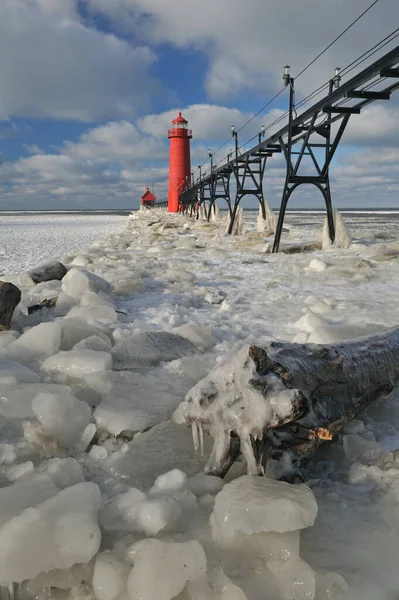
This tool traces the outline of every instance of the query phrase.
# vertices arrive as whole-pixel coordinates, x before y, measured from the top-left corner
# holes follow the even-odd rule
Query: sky
[[[192,167],[205,162],[210,148],[217,162],[234,145],[229,138],[231,124],[238,129],[282,88],[282,69],[288,63],[294,77],[371,4],[371,0],[201,0],[21,0],[0,0],[0,210],[136,208],[147,184],[161,200],[167,193],[169,145],[166,132],[180,110],[194,132],[191,145]],[[399,207],[399,90],[390,100],[373,103],[358,116],[353,114],[331,169],[331,189],[335,207]],[[297,102],[331,77],[336,66],[344,67],[393,31],[399,22],[399,1],[379,0],[375,6],[295,82]],[[289,97],[287,89],[239,133],[240,146],[286,111]],[[285,172],[283,157],[275,156],[267,165],[264,182],[264,193],[271,206],[279,207]],[[322,197],[314,186],[302,186],[304,191],[292,194],[289,207],[322,207]],[[384,48],[383,53],[399,45],[399,36]],[[243,206],[256,206],[256,200],[248,199]],[[214,152],[228,139],[221,152]]]

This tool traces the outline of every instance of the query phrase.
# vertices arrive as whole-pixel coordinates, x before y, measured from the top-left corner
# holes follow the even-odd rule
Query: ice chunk
[[[5,586],[13,582],[18,583],[35,577],[41,573],[53,569],[68,569],[76,563],[88,563],[100,548],[101,535],[96,518],[101,501],[99,487],[93,483],[81,483],[64,490],[33,508],[28,508],[4,524],[0,531],[0,546],[2,550],[0,557],[0,583]]]
[[[40,379],[39,375],[30,369],[14,361],[0,359],[0,384],[11,385],[18,382],[34,383],[38,383]]]
[[[295,328],[307,333],[311,334],[315,328],[327,325],[328,323],[324,318],[310,310],[309,309],[299,320],[294,323]]]
[[[142,408],[134,406],[135,402],[128,398],[123,398],[117,397],[113,399],[110,397],[100,402],[101,403],[95,408],[94,417],[97,426],[108,431],[114,435],[118,435],[123,431],[140,432],[157,423],[160,419],[155,415],[145,409],[145,404]]]
[[[61,313],[62,314],[66,314],[72,307],[77,305],[78,301],[78,300],[61,291],[57,298],[56,303],[57,312]]]
[[[82,467],[73,457],[69,457],[65,458],[54,458],[43,461],[37,469],[37,474],[43,474],[51,479],[58,488],[62,489],[85,481]]]
[[[155,481],[153,487],[150,491],[151,493],[168,492],[179,490],[185,487],[187,479],[187,475],[183,472],[178,469],[173,469],[173,470],[158,476]]]
[[[269,570],[273,575],[277,582],[277,587],[281,600],[314,600],[316,588],[315,574],[306,562],[298,558],[292,558],[286,561],[270,561],[267,566]]]
[[[62,329],[61,338],[61,350],[70,350],[78,343],[82,340],[93,336],[100,337],[106,343],[110,341],[109,336],[97,327],[88,324],[84,319],[78,318],[70,318],[66,319],[62,319],[61,324]]]
[[[246,600],[246,597],[243,591],[228,578],[221,567],[217,566],[210,570],[208,577],[210,586],[216,595],[215,600]]]
[[[187,582],[195,579],[206,573],[207,562],[203,548],[197,541],[193,541],[182,543],[166,543],[150,538],[136,543],[130,548],[129,557],[134,563],[133,569],[128,579],[128,589],[130,600],[171,600],[183,590]]]
[[[169,419],[181,397],[185,394],[190,384],[172,374],[167,373],[162,368],[149,372],[144,376],[136,372],[122,371],[115,372],[107,371],[86,375],[84,379],[86,383],[85,392],[100,394],[103,398],[95,412],[95,418],[98,425],[117,436],[122,430],[140,431],[155,424]]]
[[[216,527],[214,515],[211,515],[210,522],[213,540],[219,546],[235,553],[236,559],[246,564],[248,568],[258,570],[263,570],[266,563],[271,560],[286,560],[299,557],[300,539],[299,530],[281,533],[269,531],[269,532],[247,534],[237,531],[231,536],[227,536]]]
[[[310,261],[308,269],[309,268],[310,270],[319,271],[317,272],[324,271],[327,267],[327,265],[323,260],[315,258]]]
[[[87,266],[90,262],[90,260],[86,257],[81,255],[77,255],[73,260],[71,263],[72,265],[82,267]]]
[[[111,354],[107,352],[100,352],[86,349],[88,350],[77,350],[61,352],[47,359],[41,366],[44,372],[56,374],[63,373],[68,377],[74,379],[81,379],[84,375],[95,372],[112,369],[113,363]]]
[[[207,350],[216,345],[217,341],[212,334],[212,330],[210,327],[197,325],[193,324],[184,324],[176,329],[175,333],[187,339],[192,343],[199,349],[203,351]]]
[[[226,297],[226,293],[221,290],[210,290],[205,294],[204,298],[205,302],[209,303],[210,304],[220,304],[224,301]]]
[[[46,435],[53,436],[58,442],[61,447],[68,448],[73,446],[80,438],[83,431],[90,421],[91,417],[91,410],[87,403],[77,400],[74,396],[68,395],[60,395],[48,393],[41,393],[34,398],[32,402],[32,409],[43,429]]]
[[[44,501],[56,495],[59,491],[56,485],[47,476],[41,476],[35,480],[19,481],[9,486],[0,488],[0,528],[5,523],[26,509],[35,507]]]
[[[198,474],[188,479],[187,478],[186,486],[187,484],[187,489],[197,496],[201,496],[207,494],[211,494],[215,495],[223,488],[224,482],[223,480],[217,477],[203,474]]]
[[[86,291],[82,296],[80,300],[80,306],[108,306],[114,309],[114,306],[110,298],[108,297],[105,298],[100,295],[96,293],[91,291]]]
[[[313,524],[317,514],[317,505],[312,491],[305,485],[294,486],[284,482],[253,476],[243,476],[224,486],[216,497],[213,514],[215,529],[224,537],[230,537],[237,531],[250,535],[254,533],[268,532],[272,531],[282,533],[308,527]]]
[[[8,346],[13,342],[19,337],[19,333],[16,331],[12,330],[10,331],[0,331],[0,348],[4,348]]]
[[[102,338],[97,335],[94,335],[89,337],[82,340],[73,346],[73,350],[85,350],[87,349],[101,352],[102,351],[106,352],[110,352],[112,347],[111,343],[109,339],[106,341]]]
[[[40,393],[45,392],[60,394],[68,394],[72,392],[68,386],[48,383],[20,383],[12,385],[6,385],[0,384],[0,413],[10,419],[20,419],[34,416],[31,404],[34,397]]]
[[[383,448],[377,442],[364,439],[360,435],[354,434],[343,435],[343,445],[346,457],[352,462],[357,461],[363,464],[367,464],[371,462],[376,462],[383,454]]]
[[[331,305],[329,304],[324,300],[319,300],[317,301],[311,305],[311,309],[314,313],[321,314],[326,313],[331,311],[332,309]]]
[[[303,331],[300,331],[294,336],[293,341],[294,343],[303,344],[307,343],[309,336],[308,334]]]
[[[85,292],[90,291],[98,292],[100,290],[108,294],[112,294],[113,289],[112,285],[102,278],[84,269],[71,268],[62,280],[62,288],[64,292],[70,296],[80,298]]]
[[[316,581],[316,596],[317,600],[347,600],[348,586],[343,577],[337,573],[333,572],[329,572],[324,574],[315,573]]]
[[[100,460],[104,459],[108,456],[108,452],[106,448],[104,446],[100,446],[95,444],[91,447],[89,454],[89,456],[95,460]]]
[[[126,337],[124,341],[118,344],[113,348],[112,355],[113,355],[116,369],[127,369],[151,366],[158,364],[165,361],[171,361],[192,354],[197,350],[194,344],[184,337],[164,331],[154,331],[150,332],[136,333]]]
[[[136,516],[136,526],[139,531],[144,531],[147,536],[154,535],[176,523],[180,519],[182,512],[181,504],[175,499],[170,497],[162,497],[155,499],[146,501],[139,505]]]
[[[112,531],[124,530],[131,531],[136,531],[136,519],[139,508],[146,499],[146,495],[136,488],[131,488],[126,492],[122,493],[115,496],[101,508],[99,518],[102,526],[105,530]]]
[[[103,323],[118,323],[118,317],[116,312],[113,307],[100,305],[98,306],[93,305],[91,306],[75,306],[69,311],[64,319],[77,318],[86,320],[88,324],[94,325],[98,322]]]
[[[116,600],[126,589],[128,577],[132,569],[132,565],[121,561],[113,552],[107,551],[97,555],[94,568],[93,579],[93,587],[97,600]]]
[[[191,430],[186,426],[176,425],[169,421],[157,425],[147,432],[135,436],[133,440],[128,447],[128,451],[124,453],[113,453],[108,459],[105,467],[110,474],[117,478],[122,478],[130,484],[143,489],[149,489],[156,478],[160,475],[175,468],[184,469],[188,476],[192,476],[202,470],[206,460],[199,455],[193,455],[192,446]],[[205,452],[210,451],[211,441],[206,433],[204,439]]]
[[[56,322],[49,322],[47,323],[42,323],[28,330],[16,340],[8,347],[8,356],[12,359],[22,363],[29,363],[36,360],[42,360],[58,352],[61,341],[61,326]]]
[[[370,323],[366,323],[362,324],[350,325],[317,326],[309,336],[309,343],[324,344],[333,344],[337,342],[353,339],[376,333],[381,333],[384,329],[381,325]]]

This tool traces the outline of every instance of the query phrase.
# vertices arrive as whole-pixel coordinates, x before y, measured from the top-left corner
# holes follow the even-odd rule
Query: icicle
[[[195,453],[197,453],[199,449],[198,430],[198,426],[196,421],[192,421],[191,425],[193,444]]]
[[[253,449],[250,438],[246,436],[247,437],[240,437],[240,445],[241,451],[247,464],[247,475],[259,475],[259,468],[256,460],[254,454]]]
[[[203,456],[204,454],[204,444],[203,431],[202,424],[199,420],[198,425],[199,435],[199,439],[200,455]]]
[[[333,211],[333,216],[335,231],[335,241],[332,245],[329,235],[328,219],[326,219],[323,227],[322,238],[322,249],[328,249],[332,247],[341,248],[345,249],[349,248],[352,242],[351,235],[343,219],[341,214],[336,210]]]
[[[269,235],[273,235],[274,234],[276,230],[277,220],[276,215],[272,209],[271,209],[266,200],[264,198],[266,217],[266,229]]]
[[[265,230],[265,226],[266,222],[264,218],[263,219],[262,208],[260,204],[259,209],[259,211],[257,221],[257,232],[259,233],[263,233]]]
[[[211,220],[212,222],[216,222],[220,220],[220,212],[219,208],[216,203],[214,206],[214,208],[211,212]]]

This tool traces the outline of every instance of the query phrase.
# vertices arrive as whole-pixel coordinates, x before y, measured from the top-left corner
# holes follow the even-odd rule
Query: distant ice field
[[[17,214],[8,213],[0,214],[0,276],[23,271],[49,258],[60,256],[85,248],[109,234],[117,232],[125,226],[127,216],[112,214],[45,214],[41,213]],[[357,238],[372,238],[381,236],[388,239],[396,237],[399,227],[399,211],[378,211],[366,210],[362,212],[341,211],[350,230]],[[321,229],[326,212],[315,210],[288,211],[284,225],[294,230],[298,239],[314,238],[316,231]],[[256,228],[257,211],[244,209],[244,220],[248,231]]]
[[[126,222],[126,217],[119,215],[87,215],[61,214],[57,215],[41,214],[26,214],[18,215],[9,213],[4,215],[0,213],[0,277],[5,274],[21,272],[47,259],[61,256],[86,247],[107,235],[119,231]]]

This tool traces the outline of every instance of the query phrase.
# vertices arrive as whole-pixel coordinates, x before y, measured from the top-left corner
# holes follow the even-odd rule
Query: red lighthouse
[[[178,117],[172,121],[172,129],[168,129],[168,137],[170,141],[169,181],[168,188],[168,212],[178,212],[178,188],[185,180],[189,180],[191,172],[190,149],[190,140],[192,137],[192,131],[187,128],[188,122],[182,116],[180,111]]]

